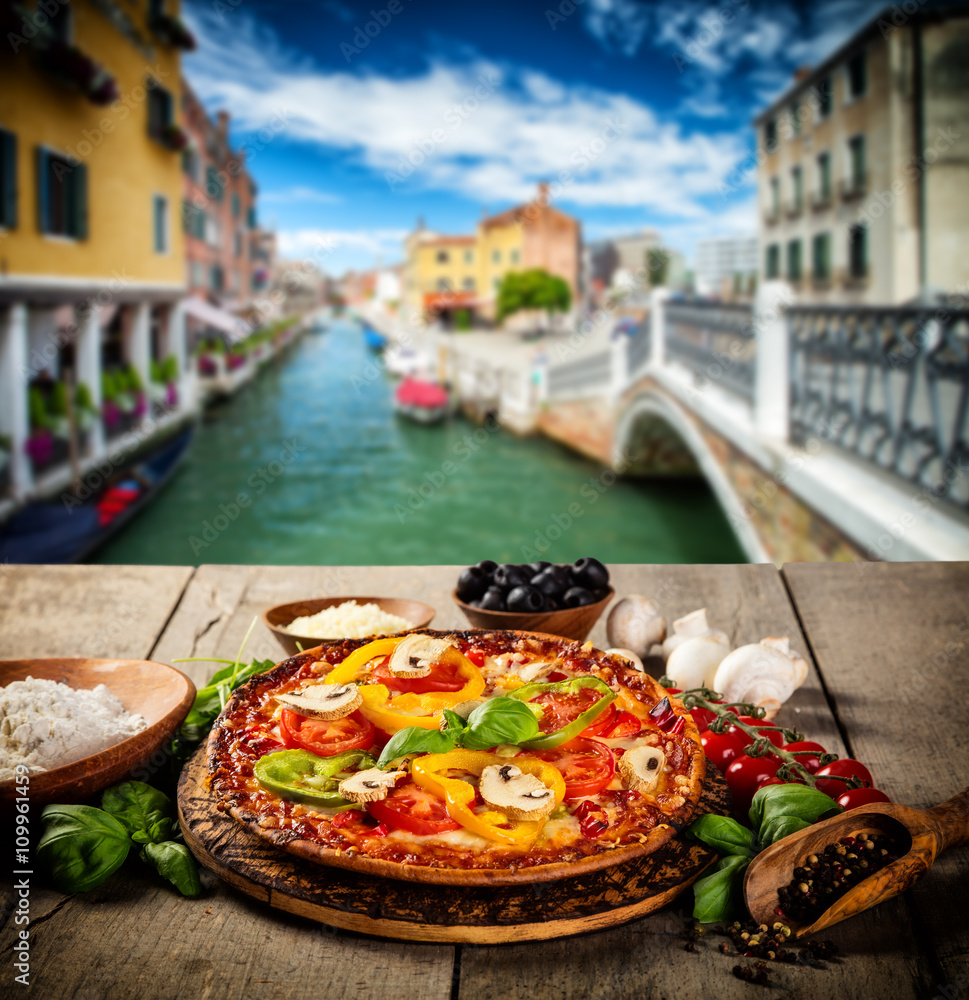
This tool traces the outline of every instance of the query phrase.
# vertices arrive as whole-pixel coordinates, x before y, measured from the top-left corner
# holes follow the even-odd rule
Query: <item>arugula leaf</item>
[[[102,796],[102,808],[116,818],[136,843],[155,843],[169,839],[174,820],[174,810],[171,800],[163,792],[140,781],[130,780],[107,789]]]
[[[752,858],[757,850],[754,833],[732,818],[713,814],[705,814],[694,821],[686,831],[688,835],[703,842],[723,855]]]
[[[702,923],[707,923],[729,919],[737,911],[742,900],[742,884],[743,874],[750,862],[750,858],[734,855],[721,858],[713,873],[697,880],[693,885],[695,900],[693,916]]]
[[[451,733],[417,727],[408,727],[397,732],[385,746],[377,762],[378,767],[385,769],[396,759],[414,753],[447,753],[455,748],[455,739]]]
[[[66,893],[87,891],[101,884],[123,864],[129,852],[131,844],[125,827],[112,815],[94,807],[85,805],[48,805],[41,814],[44,825],[44,832],[38,845],[37,854],[39,863],[50,872],[57,888]]]
[[[506,696],[500,696],[491,699],[474,709],[469,716],[466,730],[462,737],[462,745],[471,750],[482,750],[503,744],[518,745],[537,736],[540,730],[536,715],[526,704]]]
[[[159,843],[148,843],[143,850],[143,858],[153,864],[162,876],[169,880],[184,897],[196,897],[201,894],[202,888],[195,860],[185,845],[170,840]]]
[[[766,846],[794,833],[807,828],[813,824],[796,816],[778,816],[763,824],[760,833],[761,842]]]
[[[757,831],[762,842],[766,842],[760,834],[766,825],[777,818],[785,816],[795,817],[813,824],[817,819],[842,812],[842,808],[832,799],[815,788],[795,783],[763,786],[755,792],[749,812],[750,825]]]

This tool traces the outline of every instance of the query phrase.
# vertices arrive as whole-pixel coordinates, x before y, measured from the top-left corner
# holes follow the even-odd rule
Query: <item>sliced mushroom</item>
[[[729,637],[722,631],[710,628],[707,620],[705,608],[701,608],[674,621],[672,634],[667,637],[662,646],[662,653],[664,660],[668,660],[674,650],[690,638],[705,637],[715,638],[729,647]]]
[[[639,672],[646,672],[641,658],[633,650],[622,648],[610,648],[605,651],[607,655],[614,656],[626,660]]]
[[[675,648],[667,660],[666,676],[675,682],[673,686],[685,690],[706,686],[712,689],[717,667],[730,651],[729,645],[720,641],[718,636],[700,636],[687,639]]]
[[[619,758],[619,770],[627,787],[640,792],[650,792],[654,789],[665,766],[665,754],[657,748],[646,746],[641,746],[628,751]]]
[[[651,646],[662,642],[666,634],[666,619],[659,614],[659,609],[657,604],[641,595],[630,595],[617,602],[611,610],[607,620],[607,635],[610,645],[629,649],[641,657],[648,656]]]
[[[276,696],[277,702],[303,715],[326,720],[333,720],[346,717],[362,705],[362,695],[357,685],[350,683],[340,685],[316,684],[302,689]]]
[[[407,772],[402,770],[394,770],[386,771],[376,767],[361,771],[341,781],[338,787],[339,794],[345,799],[358,803],[367,803],[385,798],[398,781],[405,776]]]
[[[801,656],[790,650],[789,639],[785,638],[767,638],[759,643],[741,646],[723,659],[716,671],[713,687],[724,696],[727,702],[748,702],[765,708],[768,719],[774,716],[782,705],[805,680],[808,672],[808,665]]]
[[[452,710],[463,719],[467,719],[472,712],[484,702],[480,699],[464,701],[452,707]]]
[[[500,765],[492,765],[485,768],[480,776],[479,791],[486,804],[513,819],[524,820],[539,820],[549,815],[555,806],[554,792],[535,776],[523,773],[519,767],[511,763]]]
[[[391,656],[389,664],[390,673],[399,678],[414,678],[426,676],[430,673],[432,666],[442,658],[448,649],[453,648],[450,643],[444,640],[420,634],[412,634],[405,637],[397,646]]]
[[[547,674],[558,665],[558,661],[536,661],[525,664],[517,670],[518,676],[526,683],[531,682]]]

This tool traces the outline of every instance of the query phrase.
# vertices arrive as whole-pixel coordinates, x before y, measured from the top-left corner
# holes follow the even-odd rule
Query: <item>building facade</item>
[[[182,190],[179,154],[187,139],[178,121],[181,50],[195,43],[176,15],[176,4],[121,4],[75,0],[48,12],[35,4],[2,5],[0,27],[11,50],[0,63],[0,494],[20,499],[57,480],[66,467],[65,426],[71,416],[83,432],[78,443],[82,462],[97,461],[113,439],[143,414],[147,396],[187,404],[184,318],[179,304],[185,289],[183,236],[179,218]]]
[[[888,7],[817,68],[799,73],[794,85],[755,120],[762,157],[758,180],[762,277],[789,281],[801,301],[898,304],[941,293],[965,295],[969,284],[969,8],[950,6],[921,8],[910,14]]]
[[[756,235],[719,237],[700,240],[696,243],[694,274],[694,288],[698,295],[730,299],[750,296],[759,270],[759,241]]]
[[[540,184],[535,200],[481,219],[474,235],[441,235],[425,229],[421,223],[405,242],[405,259],[403,275],[403,294],[405,305],[411,313],[452,323],[461,314],[491,322],[495,318],[497,293],[502,280],[508,273],[539,268],[568,282],[574,303],[580,294],[581,227],[578,220],[549,204],[547,184]]]
[[[603,238],[587,244],[585,248],[585,262],[587,290],[594,306],[603,304],[611,294],[619,294],[625,299],[647,293],[656,284],[657,274],[651,272],[650,265],[654,254],[660,254],[665,265],[662,280],[667,287],[683,290],[687,282],[686,259],[677,251],[664,246],[659,232],[647,228],[638,232]]]

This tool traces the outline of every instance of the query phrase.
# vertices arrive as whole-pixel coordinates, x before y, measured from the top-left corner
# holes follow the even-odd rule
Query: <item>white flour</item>
[[[0,780],[13,779],[17,765],[25,765],[32,774],[77,761],[107,748],[146,728],[147,724],[142,716],[128,714],[119,700],[102,684],[92,690],[74,689],[63,683],[29,677],[23,681],[15,681],[0,689]]]

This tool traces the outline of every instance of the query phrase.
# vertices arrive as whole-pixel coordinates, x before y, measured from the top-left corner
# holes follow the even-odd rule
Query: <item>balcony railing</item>
[[[770,206],[764,210],[764,222],[769,225],[774,225],[779,221],[780,213],[779,206]]]
[[[666,337],[666,352],[669,357],[680,361],[692,368],[698,385],[714,382],[749,400],[754,398],[754,367],[756,347],[752,309],[748,305],[711,303],[669,303],[665,309]]]
[[[825,192],[815,192],[811,198],[811,206],[813,211],[822,211],[828,209],[832,204],[832,200],[831,191]]]
[[[858,177],[851,177],[841,180],[839,188],[842,201],[849,201],[864,197],[868,190],[868,176],[865,174]]]
[[[969,310],[890,307],[795,306],[788,310],[791,363],[791,438],[799,444],[818,437],[921,487],[925,504],[942,500],[969,507],[967,416],[969,412]],[[913,513],[918,513],[919,495],[913,496]]]
[[[803,199],[794,199],[787,204],[785,213],[788,219],[793,219],[800,217],[803,213]]]

